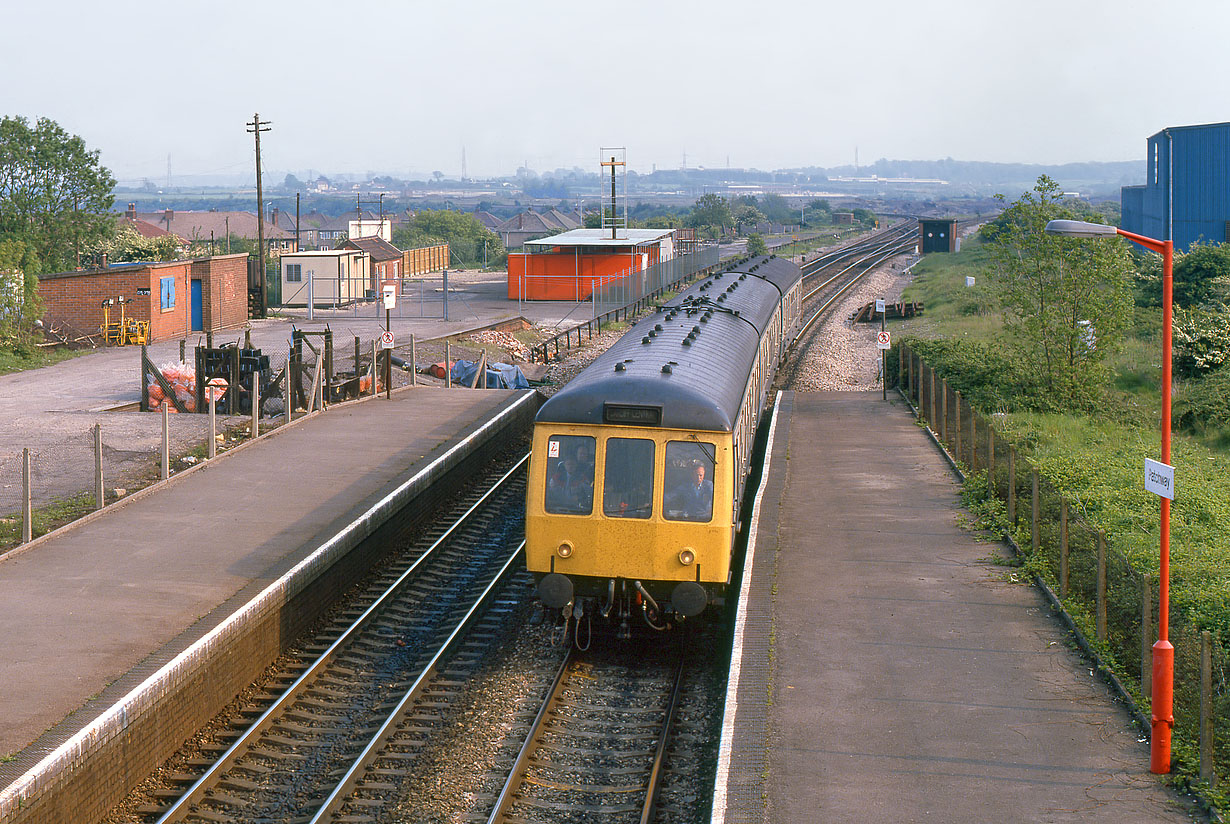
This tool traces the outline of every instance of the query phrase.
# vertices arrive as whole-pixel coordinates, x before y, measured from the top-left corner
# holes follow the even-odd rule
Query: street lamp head
[[[1083,238],[1092,238],[1115,237],[1119,233],[1115,226],[1071,220],[1052,220],[1047,223],[1044,231],[1048,234],[1068,237]]]

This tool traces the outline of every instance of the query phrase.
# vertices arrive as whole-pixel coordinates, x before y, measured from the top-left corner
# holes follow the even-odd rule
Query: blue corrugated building
[[[1225,243],[1230,222],[1230,122],[1165,128],[1147,139],[1146,185],[1123,187],[1121,191],[1122,229],[1159,239],[1173,239],[1176,250],[1186,250],[1194,241]]]

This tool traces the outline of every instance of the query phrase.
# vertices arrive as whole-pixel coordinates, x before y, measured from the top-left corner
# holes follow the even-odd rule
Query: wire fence
[[[1158,578],[1154,572],[1136,570],[1124,553],[1116,548],[1116,535],[1106,533],[1085,518],[1080,502],[1064,495],[1032,462],[1027,449],[1003,436],[995,418],[976,410],[938,373],[905,345],[899,344],[896,383],[915,408],[919,421],[926,424],[973,483],[985,483],[990,497],[1002,504],[1009,527],[1015,530],[1025,559],[1041,574],[1110,672],[1126,686],[1147,713],[1152,684],[1151,659],[1158,623]],[[1174,739],[1199,752],[1201,779],[1212,782],[1230,768],[1230,691],[1226,688],[1230,665],[1223,639],[1192,625],[1182,614],[1171,614],[1169,639],[1174,648]]]
[[[386,283],[396,287],[396,304],[389,312],[390,317],[400,319],[447,318],[447,296],[448,272],[392,278],[375,275],[368,277],[319,276],[309,271],[302,273],[301,280],[282,284],[278,305],[284,310],[291,310],[311,320],[367,320],[384,322],[386,315],[381,290]]]

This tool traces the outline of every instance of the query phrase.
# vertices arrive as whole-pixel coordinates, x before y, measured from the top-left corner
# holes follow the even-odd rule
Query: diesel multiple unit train
[[[801,320],[801,275],[797,264],[775,257],[757,257],[703,279],[641,321],[541,407],[535,422],[527,495],[526,559],[544,606],[563,611],[565,619],[599,616],[627,625],[629,616],[638,611],[651,626],[662,629],[671,617],[694,617],[724,594],[731,578],[731,557],[755,433],[775,371]]]

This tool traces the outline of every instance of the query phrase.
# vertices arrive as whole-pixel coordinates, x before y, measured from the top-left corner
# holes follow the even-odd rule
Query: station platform
[[[362,540],[380,531],[406,505],[440,497],[443,477],[526,435],[538,404],[535,392],[419,388],[331,407],[276,430],[0,557],[0,632],[5,653],[0,659],[0,757],[0,821],[85,821],[106,804],[102,796],[173,752],[181,723],[210,717],[268,665],[301,627],[313,621],[337,583],[320,584],[356,556],[374,553]],[[362,575],[362,563],[341,580],[343,587]]]
[[[996,546],[961,526],[957,481],[944,457],[900,399],[884,401],[877,392],[782,393],[778,398],[764,479],[758,495],[741,595],[712,818],[713,822],[1176,822],[1193,820],[1182,800],[1148,771],[1149,749],[1123,706],[1077,653],[1040,592],[1011,567],[995,564]]]

